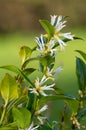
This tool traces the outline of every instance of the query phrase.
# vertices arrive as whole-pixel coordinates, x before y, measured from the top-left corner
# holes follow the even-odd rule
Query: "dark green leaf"
[[[82,120],[84,117],[86,121],[86,108],[84,108],[84,109],[80,111],[77,117],[78,120]]]
[[[59,95],[61,94],[53,96],[48,96],[42,97],[39,101],[39,106],[40,106],[47,103],[49,101],[62,100],[72,101],[71,102],[73,101],[77,102],[76,98],[72,96],[68,95],[70,96],[66,95],[68,96],[64,95]]]
[[[45,67],[49,66],[48,67],[53,67],[55,62],[55,57],[52,57],[52,58],[49,56],[44,56],[46,57],[42,57],[40,58],[40,62],[42,66],[47,66]],[[51,69],[52,69],[53,68],[51,68]]]
[[[50,37],[54,35],[55,30],[54,26],[52,26],[50,22],[46,20],[39,20],[40,23],[44,29],[49,35]]]
[[[82,38],[78,37],[74,37],[74,40],[84,40]]]
[[[71,41],[71,39],[66,38],[65,37],[62,41],[66,43],[67,42]],[[74,40],[79,40],[77,39],[82,40],[84,39],[78,37],[74,37],[73,36]],[[60,45],[58,44],[60,43],[56,42],[54,48],[58,46]]]
[[[51,128],[45,125],[41,125],[38,129],[39,130],[53,130]]]
[[[79,59],[81,58],[76,57],[76,72],[78,80],[79,86],[80,91],[81,90],[85,89],[86,85],[86,64],[82,61],[84,60]]]
[[[35,71],[37,69],[31,68],[27,68],[23,70],[23,72],[25,75],[29,75]]]
[[[80,54],[84,59],[86,62],[86,53],[84,53],[84,52],[80,50],[76,50],[79,54],[80,52]]]
[[[14,119],[17,123],[18,127],[24,129],[28,127],[30,123],[31,117],[31,115],[30,110],[29,112],[26,108],[16,109],[18,108],[13,108],[13,111],[12,109]]]

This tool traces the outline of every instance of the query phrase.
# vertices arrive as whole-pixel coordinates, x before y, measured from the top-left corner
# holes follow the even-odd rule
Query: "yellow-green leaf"
[[[32,52],[31,48],[30,48],[26,46],[22,46],[20,49],[19,54],[22,59],[23,64],[25,60],[30,57]]]
[[[1,95],[5,102],[5,105],[7,105],[9,101],[13,100],[14,99],[18,98],[18,86],[14,78],[8,74],[6,74],[2,80],[1,83]]]
[[[15,120],[19,128],[25,129],[26,128],[29,126],[31,119],[31,115],[30,111],[29,111],[25,108],[19,108],[21,109],[13,108],[13,112],[12,110],[14,119]]]

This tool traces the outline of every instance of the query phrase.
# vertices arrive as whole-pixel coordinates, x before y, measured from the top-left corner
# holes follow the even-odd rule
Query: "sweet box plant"
[[[5,69],[14,72],[14,76],[8,73],[5,74],[5,75],[0,82],[0,130],[75,130],[83,128],[85,128],[85,126],[82,121],[86,119],[86,107],[85,103],[86,97],[86,53],[83,52],[79,50],[75,50],[82,56],[83,59],[76,57],[76,72],[78,80],[79,85],[78,92],[78,97],[76,97],[71,94],[66,94],[59,90],[57,85],[56,82],[56,78],[55,74],[57,73],[57,74],[61,72],[63,68],[60,66],[56,68],[55,67],[56,55],[58,51],[59,54],[59,47],[60,45],[60,50],[64,50],[67,45],[67,42],[75,39],[79,39],[80,38],[76,37],[69,32],[67,33],[63,33],[62,30],[66,25],[66,17],[62,16],[58,16],[54,15],[55,16],[51,16],[51,21],[45,20],[38,20],[45,31],[45,33],[35,38],[36,44],[33,49],[27,46],[22,46],[19,51],[19,53],[21,60],[21,65],[19,69],[17,66],[12,65],[0,66],[1,69]],[[48,102],[50,101],[54,101],[56,100],[60,100],[64,101],[64,106],[63,111],[62,118],[60,122],[58,120],[54,121],[50,121],[49,116],[46,116],[49,109],[49,105]],[[69,114],[68,123],[66,123],[65,118],[65,113],[68,109]],[[30,63],[35,64],[35,60],[39,64],[38,68],[36,67],[30,67]],[[36,77],[32,79],[29,75],[33,75],[36,70],[38,73]],[[33,53],[35,52],[37,53],[34,57]]]

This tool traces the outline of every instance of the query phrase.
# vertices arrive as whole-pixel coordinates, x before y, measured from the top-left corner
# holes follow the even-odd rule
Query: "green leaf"
[[[81,58],[76,57],[76,72],[78,80],[79,86],[80,91],[81,90],[85,89],[86,85],[86,64],[82,61],[84,60],[79,59]]]
[[[76,114],[78,109],[79,103],[77,100],[65,100],[65,101],[67,104],[69,108],[72,112],[74,114]]]
[[[67,42],[71,41],[71,39],[65,38],[61,40],[66,43]],[[73,36],[74,40],[79,40],[77,39],[82,40],[84,39],[78,37],[74,37]],[[58,46],[60,45],[58,44],[60,43],[56,42],[54,48]]]
[[[51,128],[46,125],[42,125],[37,129],[40,130],[52,130],[52,128]],[[56,130],[57,130],[57,129],[56,128]]]
[[[29,75],[35,71],[37,69],[31,68],[27,68],[23,70],[23,72],[25,75]]]
[[[30,111],[29,111],[25,108],[19,108],[21,109],[13,108],[12,112],[13,114],[14,119],[17,123],[18,127],[24,129],[28,127],[30,123],[31,119],[31,115]]]
[[[55,30],[54,26],[52,26],[50,22],[46,20],[39,20],[39,21],[41,25],[44,29],[49,35],[50,37],[54,35]]]
[[[24,63],[25,60],[29,57],[30,58],[32,52],[31,48],[30,48],[26,46],[22,46],[20,49],[19,54],[22,59],[22,63]]]
[[[29,100],[29,96],[28,98],[25,94],[25,96],[22,96],[10,102],[7,107],[7,112],[11,110],[14,106],[18,106],[18,105],[27,103]]]
[[[51,66],[52,63],[54,66],[55,61],[55,57],[50,58],[52,57],[50,56],[44,56],[46,57],[41,57],[40,59],[40,63],[44,66]],[[52,67],[53,67],[53,66],[52,65]],[[51,69],[52,69],[52,68],[51,67]]]
[[[86,121],[86,108],[85,108],[81,110],[78,115],[77,118],[79,121],[85,119]]]
[[[38,57],[31,58],[26,60],[22,66],[24,68],[31,62],[35,60],[39,60],[40,59],[39,55]]]
[[[66,95],[59,95],[61,94],[53,96],[48,96],[42,97],[39,101],[39,106],[46,104],[48,101],[52,101],[59,100],[65,100],[73,102],[71,101],[77,101],[75,97]]]
[[[1,93],[3,100],[4,98],[5,104],[5,105],[9,104],[7,103],[14,99],[18,98],[18,86],[14,78],[8,74],[7,73],[1,82]]]
[[[2,98],[0,94],[0,106],[4,106],[4,100]]]
[[[17,130],[17,128],[5,127],[1,127],[0,130]]]
[[[10,65],[6,66],[1,66],[0,68],[9,70],[18,74],[28,82],[33,86],[34,86],[32,82],[30,80],[20,69],[13,65]]]
[[[84,53],[84,52],[80,50],[76,50],[79,54],[80,52],[80,54],[84,59],[86,62],[86,53]]]

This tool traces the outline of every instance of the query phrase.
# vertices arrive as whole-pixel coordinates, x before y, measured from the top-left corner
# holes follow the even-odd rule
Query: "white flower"
[[[55,73],[59,73],[63,70],[61,66],[59,67],[58,68],[54,70],[55,69],[49,69],[51,68],[47,67],[45,74],[46,77],[50,79],[54,80],[53,76]]]
[[[27,130],[38,130],[36,129],[40,126],[35,126],[34,128],[33,122],[29,127],[29,128],[24,129]]]
[[[55,86],[55,84],[52,84],[48,86],[46,85],[42,85],[50,78],[46,78],[46,76],[43,76],[40,82],[39,78],[38,77],[35,81],[35,88],[32,88],[28,89],[32,92],[30,93],[35,93],[37,95],[42,94],[40,95],[47,96],[47,94],[43,91],[48,90],[54,90],[53,86]]]
[[[36,49],[41,53],[43,53],[45,50],[44,42],[43,37],[43,35],[39,36],[41,37],[36,37],[36,43],[37,43],[39,48]]]
[[[43,112],[48,109],[48,105],[43,106],[41,109],[40,109],[37,111],[36,112],[37,114],[41,114]]]
[[[39,116],[37,116],[37,118],[40,122],[43,126],[44,121],[43,123],[43,120],[47,119],[47,117]]]
[[[54,27],[55,25],[55,27],[58,33],[58,31],[59,31],[67,25],[64,24],[68,21],[63,21],[63,16],[59,16],[57,19],[57,15],[52,16],[51,14],[51,23]]]
[[[50,40],[49,42],[45,43],[44,38],[44,36],[42,34],[40,37],[36,37],[36,42],[38,46],[37,50],[43,55],[45,55],[49,53],[50,53],[51,56],[53,56],[53,55],[56,50],[55,47],[54,49],[55,44],[54,40]]]
[[[56,42],[58,42],[60,45],[61,49],[64,49],[64,46],[66,46],[66,44],[63,40],[63,38],[66,38],[70,40],[73,40],[74,35],[70,35],[72,34],[70,32],[66,33],[62,33],[60,32],[66,25],[65,26],[66,21],[64,21],[64,17],[62,16],[58,16],[58,19],[56,15],[52,16],[51,17],[51,23],[55,28],[55,32],[53,40]]]
[[[38,120],[39,120],[41,124],[43,124],[43,120],[44,120],[48,117],[45,117],[41,116],[42,112],[46,111],[48,109],[48,105],[43,106],[41,109],[40,109],[36,111],[35,110],[35,115]]]

